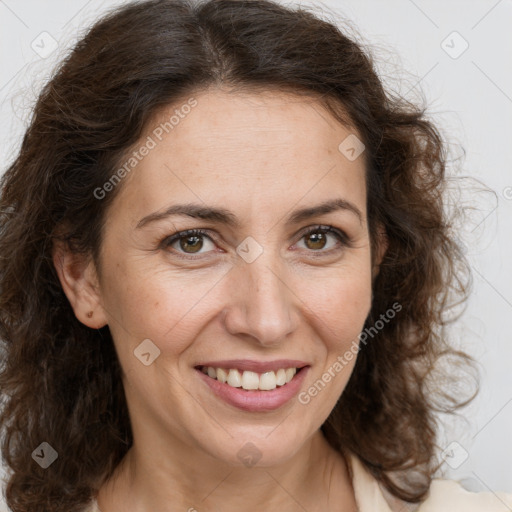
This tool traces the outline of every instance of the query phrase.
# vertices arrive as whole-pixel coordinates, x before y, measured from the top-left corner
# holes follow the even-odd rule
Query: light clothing
[[[429,494],[425,501],[419,504],[408,504],[399,500],[391,495],[367,470],[362,463],[355,455],[350,455],[349,462],[353,473],[352,482],[359,512],[491,512],[512,512],[512,493],[496,492],[470,492],[463,488],[461,484],[454,480],[434,479],[431,484]]]
[[[348,459],[355,496],[359,512],[493,512],[512,512],[512,493],[496,492],[471,492],[464,489],[456,480],[434,479],[431,484],[430,491],[427,499],[420,504],[408,504],[399,500],[391,495],[366,469],[357,456],[350,454]],[[94,501],[86,512],[102,512]]]

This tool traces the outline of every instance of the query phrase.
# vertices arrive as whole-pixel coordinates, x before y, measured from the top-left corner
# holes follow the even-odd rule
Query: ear
[[[385,255],[388,248],[389,242],[386,231],[384,225],[379,224],[377,228],[377,233],[376,242],[375,253],[372,257],[372,280],[379,274],[380,269],[380,265]]]
[[[55,241],[53,248],[53,262],[63,289],[74,311],[76,318],[83,324],[94,329],[99,329],[107,324],[107,319],[101,301],[100,288],[96,268],[92,258],[71,251],[68,244],[62,241]]]

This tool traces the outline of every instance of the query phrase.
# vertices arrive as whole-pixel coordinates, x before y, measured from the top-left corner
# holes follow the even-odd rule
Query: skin
[[[200,379],[193,367],[205,360],[240,359],[272,360],[286,358],[303,360],[312,366],[300,391],[308,390],[357,339],[371,306],[372,279],[378,270],[372,263],[367,223],[364,154],[350,162],[337,147],[354,130],[341,125],[317,101],[274,91],[246,93],[212,89],[194,95],[198,105],[125,177],[107,215],[98,267],[57,245],[53,258],[65,292],[79,320],[93,329],[109,325],[124,374],[123,379],[135,442],[112,478],[101,487],[97,500],[102,512],[238,511],[356,511],[353,489],[343,457],[328,444],[319,430],[344,389],[356,362],[354,357],[306,406],[295,398],[275,411],[246,412],[222,402]],[[240,221],[239,228],[184,216],[173,216],[136,228],[141,218],[175,204],[191,202],[229,209]],[[341,197],[360,211],[361,217],[343,208],[286,226],[290,212]],[[213,236],[201,238],[202,248],[183,249],[179,242],[163,248],[160,241],[181,230],[205,228]],[[349,245],[339,241],[335,234],[327,234],[323,245],[303,233],[319,224],[332,226],[346,233]],[[264,250],[252,264],[239,257],[235,249],[250,235]],[[160,355],[146,367],[133,352],[148,337],[160,350]],[[254,467],[245,467],[236,455],[247,442],[254,443],[262,457]],[[140,144],[162,119],[169,119],[177,105],[171,105],[151,125]],[[386,247],[380,247],[375,261],[379,262]]]

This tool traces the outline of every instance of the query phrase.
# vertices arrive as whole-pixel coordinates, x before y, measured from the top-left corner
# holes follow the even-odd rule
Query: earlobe
[[[66,243],[61,241],[54,241],[53,254],[53,262],[63,290],[68,299],[77,319],[82,323],[91,328],[98,329],[108,324],[104,309],[101,305],[101,298],[96,269],[92,259],[80,254],[72,252]]]

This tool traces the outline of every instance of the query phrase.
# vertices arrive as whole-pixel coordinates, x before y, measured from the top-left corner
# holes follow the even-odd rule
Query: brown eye
[[[317,226],[304,233],[299,243],[304,243],[305,248],[312,252],[328,253],[332,250],[339,249],[350,245],[348,237],[341,231],[331,226]]]
[[[215,245],[210,236],[200,230],[187,230],[175,234],[164,239],[160,246],[163,249],[169,250],[179,255],[202,255],[215,249]],[[209,243],[212,247],[207,247]],[[209,250],[201,250],[204,248]]]
[[[326,233],[311,233],[305,237],[306,241],[306,245],[311,249],[316,250],[323,249],[327,242]]]
[[[203,246],[203,242],[200,236],[195,235],[179,239],[179,246],[184,252],[193,253],[200,251]]]

